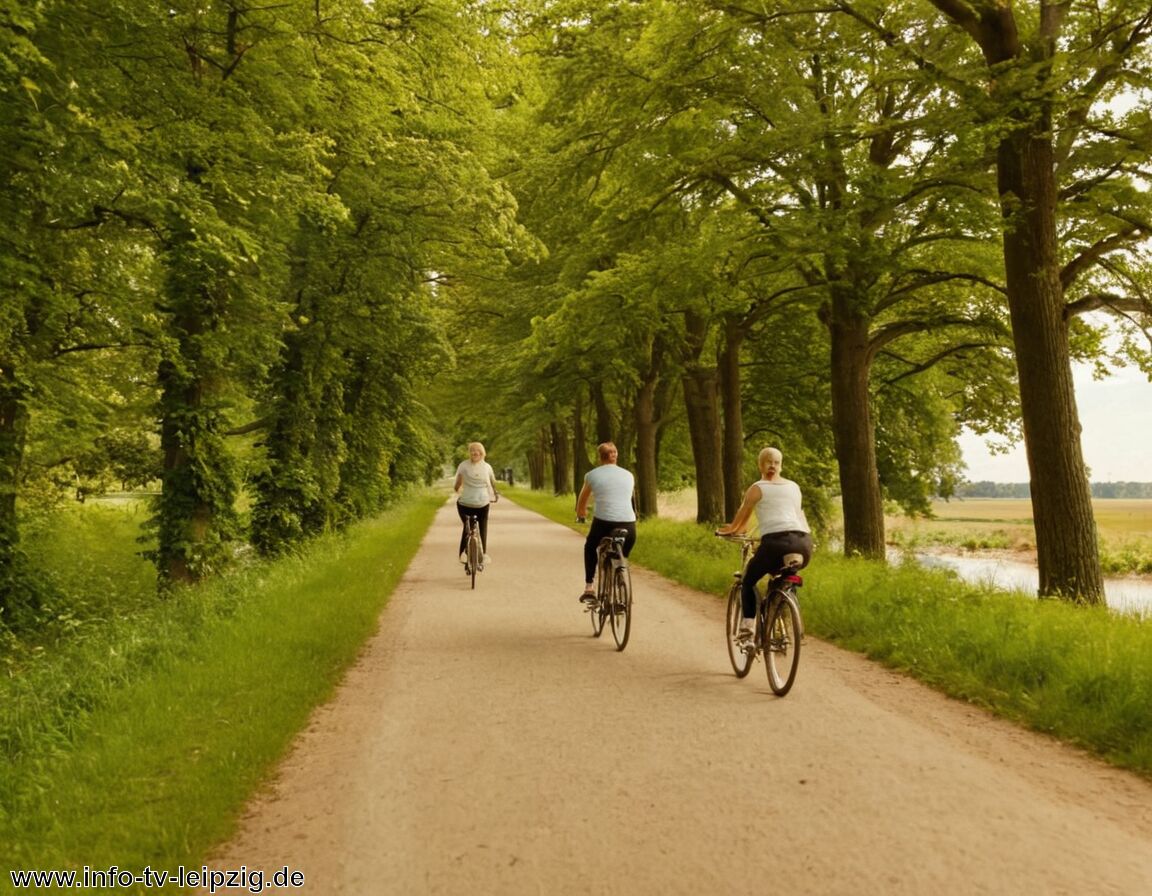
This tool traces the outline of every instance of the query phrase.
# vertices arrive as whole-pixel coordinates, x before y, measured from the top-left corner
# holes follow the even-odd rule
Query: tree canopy
[[[1099,601],[1101,588],[1069,361],[1136,363],[1149,374],[1149,159],[1152,155],[1152,12],[1143,3],[839,2],[833,4],[534,0],[500,6],[456,0],[292,0],[279,4],[122,0],[0,2],[0,165],[5,166],[0,252],[0,608],[9,620],[36,601],[35,572],[21,563],[20,514],[36,502],[147,482],[157,488],[148,548],[166,587],[221,571],[245,542],[270,555],[380,509],[409,483],[429,480],[470,439],[484,440],[497,466],[526,468],[532,485],[575,492],[600,440],[614,440],[637,475],[640,512],[658,514],[660,490],[695,485],[701,523],[731,516],[763,444],[776,444],[822,520],[829,501],[842,502],[846,553],[883,557],[885,503],[919,512],[964,484],[956,438],[962,426],[1027,443],[1044,593]]]

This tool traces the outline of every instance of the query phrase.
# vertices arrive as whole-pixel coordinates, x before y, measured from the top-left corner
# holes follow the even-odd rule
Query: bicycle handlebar
[[[722,533],[718,531],[714,531],[714,535],[719,538],[740,543],[753,542],[757,540],[753,537],[743,533]]]

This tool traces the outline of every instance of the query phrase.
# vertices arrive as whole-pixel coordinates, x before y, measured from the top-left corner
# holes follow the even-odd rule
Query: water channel
[[[963,580],[1007,590],[1019,591],[1035,596],[1038,586],[1038,571],[1033,564],[1008,559],[944,554],[917,554],[916,559],[922,566],[953,569]],[[1145,578],[1107,578],[1104,583],[1106,604],[1116,611],[1140,613],[1152,618],[1152,580]]]

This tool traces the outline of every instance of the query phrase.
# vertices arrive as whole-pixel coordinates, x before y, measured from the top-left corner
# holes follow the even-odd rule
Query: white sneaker
[[[465,552],[461,552],[459,556],[459,562],[463,564],[467,564],[467,556]]]
[[[482,562],[486,565],[491,562],[491,558],[489,554],[483,554]]]

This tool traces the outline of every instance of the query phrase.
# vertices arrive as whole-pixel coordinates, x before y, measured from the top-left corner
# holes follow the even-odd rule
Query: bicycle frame
[[[602,569],[606,563],[613,569],[628,566],[628,561],[622,552],[626,536],[626,530],[616,529],[612,535],[602,538],[598,548],[598,569]]]

